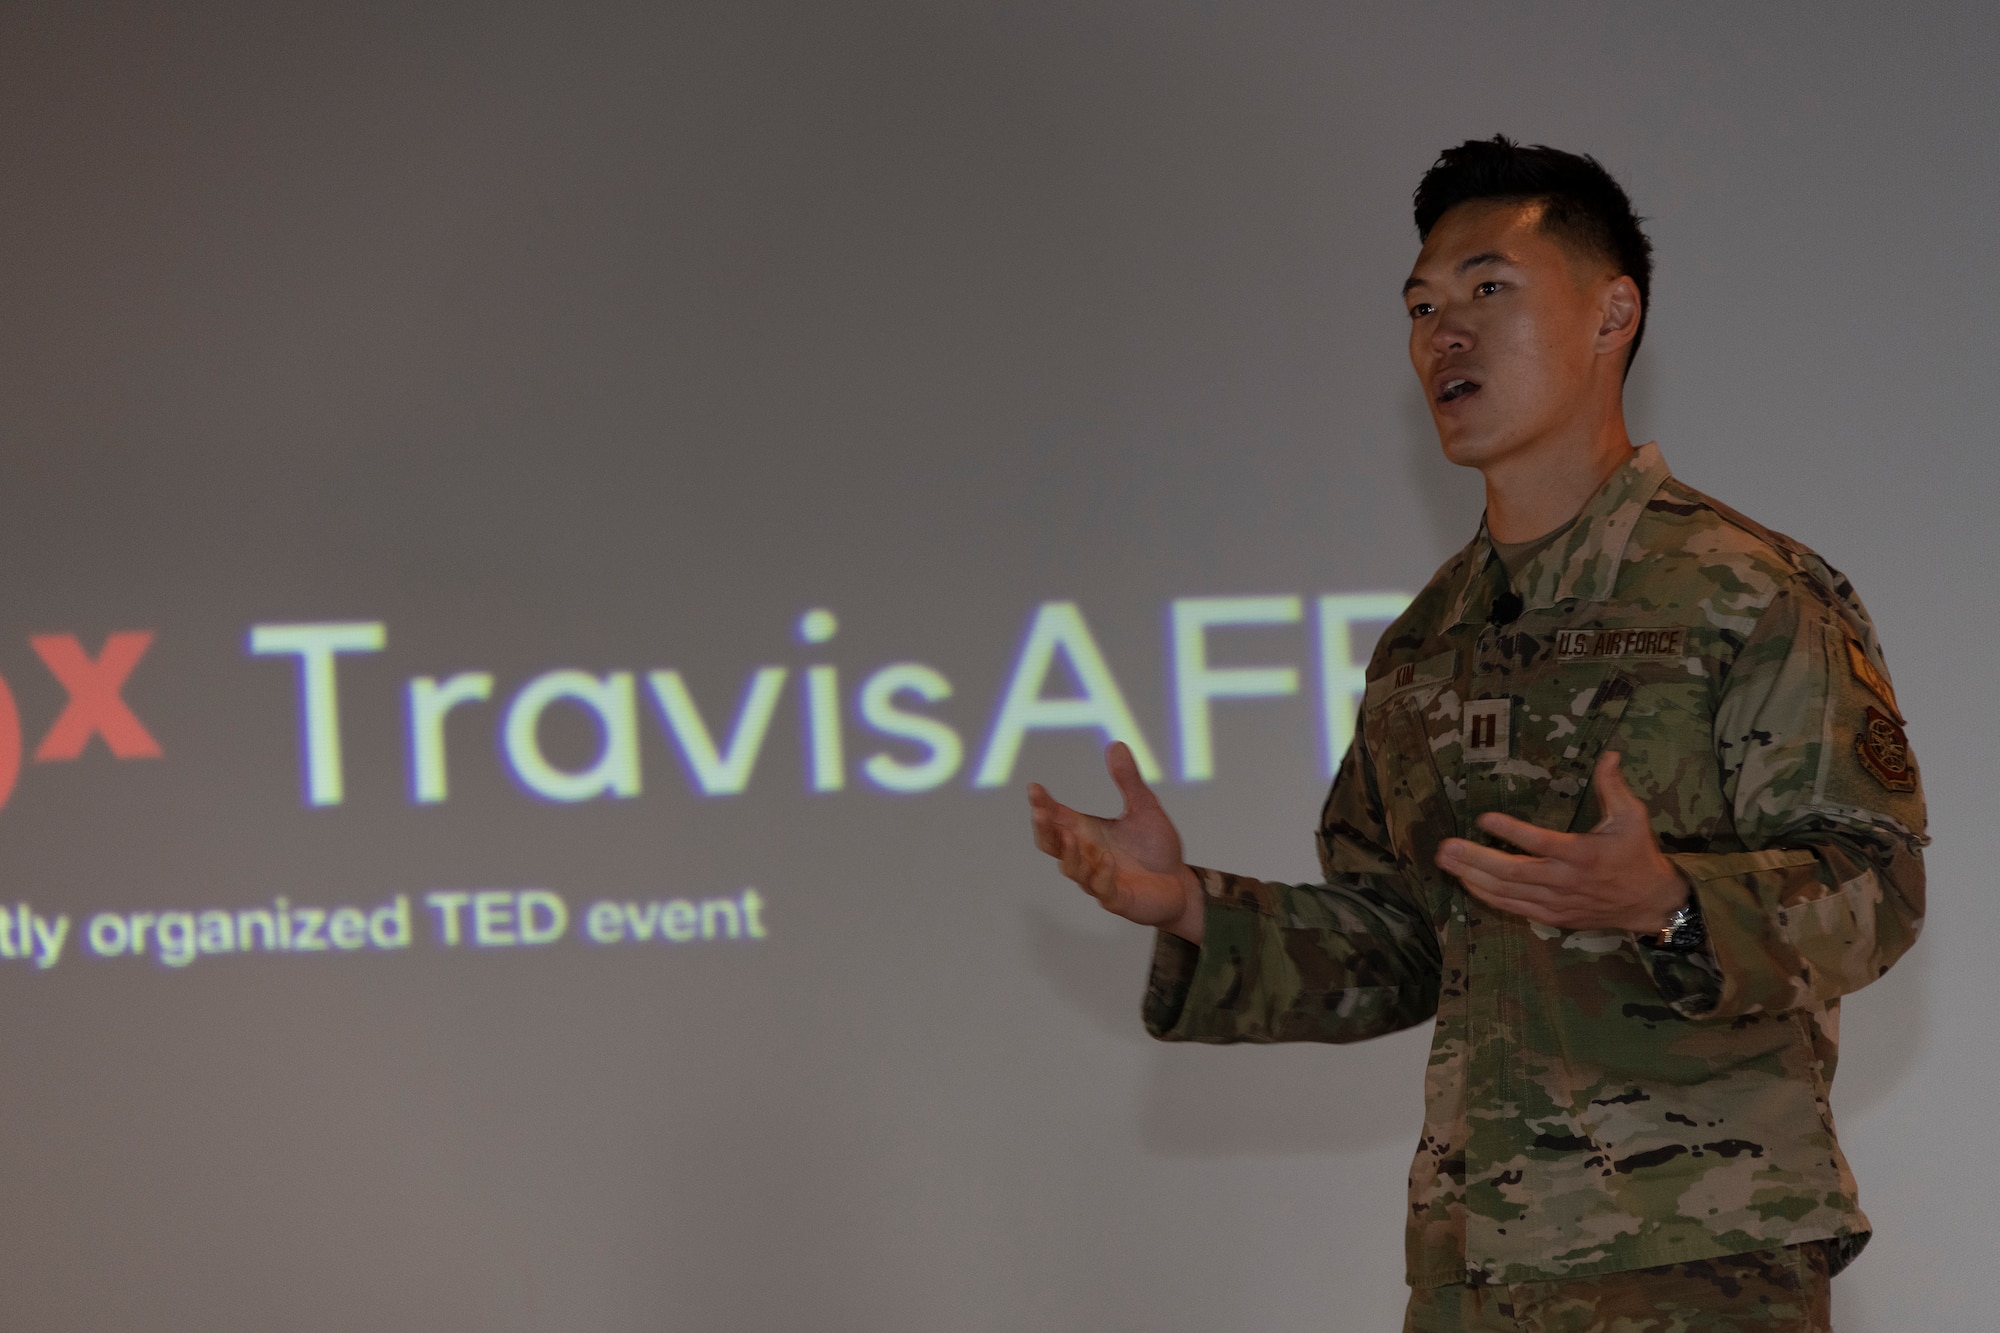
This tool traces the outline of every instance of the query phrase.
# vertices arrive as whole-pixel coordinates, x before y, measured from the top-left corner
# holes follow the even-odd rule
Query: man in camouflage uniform
[[[1373,656],[1356,736],[1325,805],[1319,838],[1324,884],[1277,884],[1185,865],[1174,829],[1121,745],[1109,757],[1127,809],[1116,821],[1081,815],[1031,787],[1038,844],[1111,911],[1161,928],[1143,1010],[1148,1030],[1165,1040],[1351,1042],[1435,1019],[1422,1133],[1409,1183],[1407,1329],[1667,1330],[1827,1329],[1828,1282],[1869,1236],[1827,1104],[1837,1057],[1838,998],[1876,978],[1913,943],[1922,920],[1925,811],[1900,712],[1871,623],[1847,581],[1811,551],[1674,480],[1655,446],[1633,449],[1624,431],[1619,389],[1642,326],[1651,260],[1626,196],[1593,160],[1495,141],[1448,150],[1417,193],[1424,247],[1407,287],[1412,349],[1447,456],[1483,472],[1487,522],[1384,635]]]

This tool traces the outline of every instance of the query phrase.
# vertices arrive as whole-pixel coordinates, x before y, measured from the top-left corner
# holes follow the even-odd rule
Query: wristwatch
[[[1706,930],[1697,900],[1691,892],[1686,903],[1673,913],[1666,928],[1651,937],[1654,947],[1677,952],[1691,952],[1701,947],[1706,941]]]

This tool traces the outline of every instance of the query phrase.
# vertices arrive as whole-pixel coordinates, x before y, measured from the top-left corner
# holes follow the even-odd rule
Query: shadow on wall
[[[1415,1143],[1420,1131],[1429,1024],[1391,1037],[1344,1047],[1313,1043],[1219,1047],[1177,1043],[1156,1045],[1136,1110],[1140,1142],[1150,1152],[1171,1158],[1337,1154],[1394,1143]],[[1025,912],[1028,952],[1039,975],[1062,1000],[1100,1030],[1125,1041],[1145,1040],[1139,1015],[1153,933],[1106,918],[1105,928],[1080,929],[1065,912],[1033,906]]]

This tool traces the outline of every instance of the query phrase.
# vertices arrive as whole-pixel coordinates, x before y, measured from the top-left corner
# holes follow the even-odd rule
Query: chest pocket
[[[1383,816],[1391,847],[1406,878],[1438,912],[1449,899],[1452,889],[1434,863],[1438,846],[1446,838],[1459,834],[1459,810],[1434,759],[1425,713],[1443,702],[1448,708],[1457,697],[1453,689],[1457,654],[1448,652],[1415,664],[1406,664],[1369,684],[1364,700],[1364,721],[1383,805]]]
[[[1456,885],[1436,866],[1436,856],[1443,839],[1461,834],[1458,803],[1453,800],[1436,764],[1418,698],[1405,698],[1385,706],[1377,722],[1381,742],[1378,781],[1382,790],[1385,821],[1396,857],[1406,879],[1429,906],[1434,919],[1440,923],[1448,916]]]
[[[1629,671],[1614,669],[1595,689],[1576,730],[1548,765],[1549,774],[1523,818],[1542,827],[1565,831],[1580,831],[1593,826],[1601,816],[1601,809],[1593,794],[1586,800],[1595,765],[1622,720],[1637,688],[1637,680]]]

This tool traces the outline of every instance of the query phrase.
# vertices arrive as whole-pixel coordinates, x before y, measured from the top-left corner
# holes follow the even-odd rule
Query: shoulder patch
[[[1887,676],[1870,661],[1864,649],[1850,637],[1845,642],[1850,668],[1854,676],[1886,705],[1895,722],[1899,724],[1906,722]]]
[[[1885,789],[1894,792],[1914,792],[1916,788],[1916,773],[1910,758],[1907,737],[1895,718],[1870,705],[1866,710],[1863,724],[1855,739],[1855,749],[1862,765]]]

